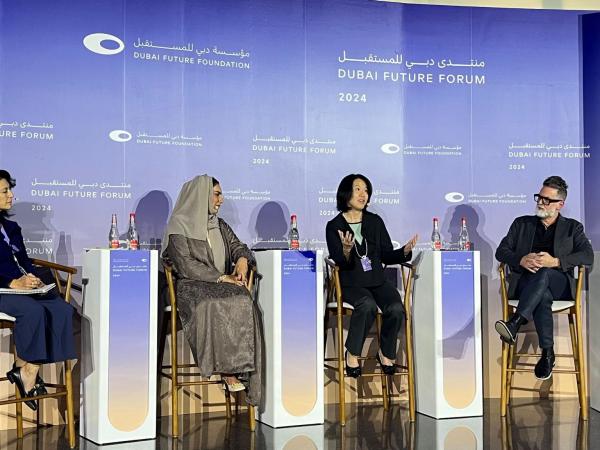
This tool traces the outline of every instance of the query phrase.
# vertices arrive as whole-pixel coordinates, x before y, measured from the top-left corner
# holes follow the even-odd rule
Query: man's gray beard
[[[538,208],[536,208],[536,216],[539,218],[543,219],[550,218],[555,216],[557,211],[555,210],[542,210]]]

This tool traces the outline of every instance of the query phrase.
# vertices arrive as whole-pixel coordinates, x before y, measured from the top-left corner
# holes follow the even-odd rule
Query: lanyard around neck
[[[358,257],[362,259],[367,257],[368,251],[368,243],[366,237],[363,236],[363,237],[365,244],[365,254],[361,256],[358,250],[356,243],[356,239],[354,242],[354,249]]]

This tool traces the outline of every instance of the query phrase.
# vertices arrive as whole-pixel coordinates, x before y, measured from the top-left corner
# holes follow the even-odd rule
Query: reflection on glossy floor
[[[419,414],[414,425],[409,424],[406,405],[395,405],[386,413],[380,406],[365,406],[349,408],[347,426],[342,430],[335,421],[337,410],[336,406],[330,406],[326,414],[327,420],[324,426],[275,429],[259,424],[254,434],[249,431],[245,414],[229,421],[219,414],[182,416],[181,424],[184,431],[178,441],[168,438],[169,419],[159,421],[159,438],[155,441],[144,441],[100,447],[80,438],[79,448],[93,450],[174,450],[227,449],[235,450],[268,449],[302,450],[341,449],[347,450],[364,449],[467,450],[515,450],[519,449],[538,450],[583,450],[600,448],[600,413],[591,409],[589,424],[579,420],[578,401],[574,400],[514,400],[506,420],[499,416],[499,400],[486,401],[484,418],[435,420]],[[47,427],[29,432],[22,441],[17,440],[14,431],[0,431],[0,450],[68,449],[63,427]]]

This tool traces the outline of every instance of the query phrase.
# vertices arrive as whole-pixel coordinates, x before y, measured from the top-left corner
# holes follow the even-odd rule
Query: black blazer
[[[19,269],[13,257],[13,251],[20,265],[29,273],[34,273],[34,268],[27,254],[26,248],[24,244],[20,226],[15,222],[4,218],[0,218],[0,222],[10,241],[11,245],[10,247],[4,239],[4,235],[0,233],[0,287],[7,288],[12,280],[19,278],[23,275]]]
[[[574,299],[576,292],[576,283],[574,277],[574,267],[581,265],[589,265],[593,263],[594,256],[592,247],[584,232],[583,225],[578,221],[559,215],[556,224],[554,240],[554,256],[560,259],[560,265],[557,269],[566,273],[569,278],[571,293]],[[495,255],[497,260],[510,266],[509,285],[508,294],[509,298],[514,298],[519,280],[526,269],[520,266],[520,261],[522,257],[531,252],[537,223],[540,219],[536,216],[522,216],[514,220],[507,235],[503,238],[498,247]]]
[[[408,261],[412,258],[412,252],[404,256],[404,247],[395,251],[383,221],[378,215],[365,211],[362,220],[361,233],[363,237],[363,244],[358,248],[362,256],[368,246],[367,256],[371,259],[372,270],[367,272],[363,270],[360,259],[353,248],[348,261],[343,254],[343,247],[338,231],[354,233],[341,213],[326,224],[326,239],[330,258],[340,267],[340,281],[342,286],[353,287],[372,287],[381,285],[385,281],[383,264],[396,264]]]

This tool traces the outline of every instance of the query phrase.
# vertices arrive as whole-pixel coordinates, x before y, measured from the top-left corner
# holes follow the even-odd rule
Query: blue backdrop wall
[[[33,0],[25,3],[0,1],[0,164],[17,178],[15,217],[23,226],[32,253],[78,265],[83,247],[106,245],[111,213],[118,213],[122,233],[128,212],[136,211],[143,246],[157,246],[181,183],[197,174],[208,173],[220,179],[228,200],[221,213],[243,240],[254,246],[273,246],[285,240],[290,213],[297,213],[304,247],[324,248],[324,225],[335,213],[335,190],[342,175],[359,171],[370,177],[375,187],[371,209],[384,217],[394,240],[401,244],[417,231],[427,242],[433,216],[441,216],[444,239],[455,238],[461,215],[467,217],[475,247],[482,250],[482,269],[489,275],[493,270],[493,250],[515,216],[533,212],[533,196],[545,176],[559,173],[571,185],[566,215],[581,218],[583,163],[593,152],[583,138],[581,109],[580,16],[577,12],[414,6],[359,0],[112,1],[78,2]]]

